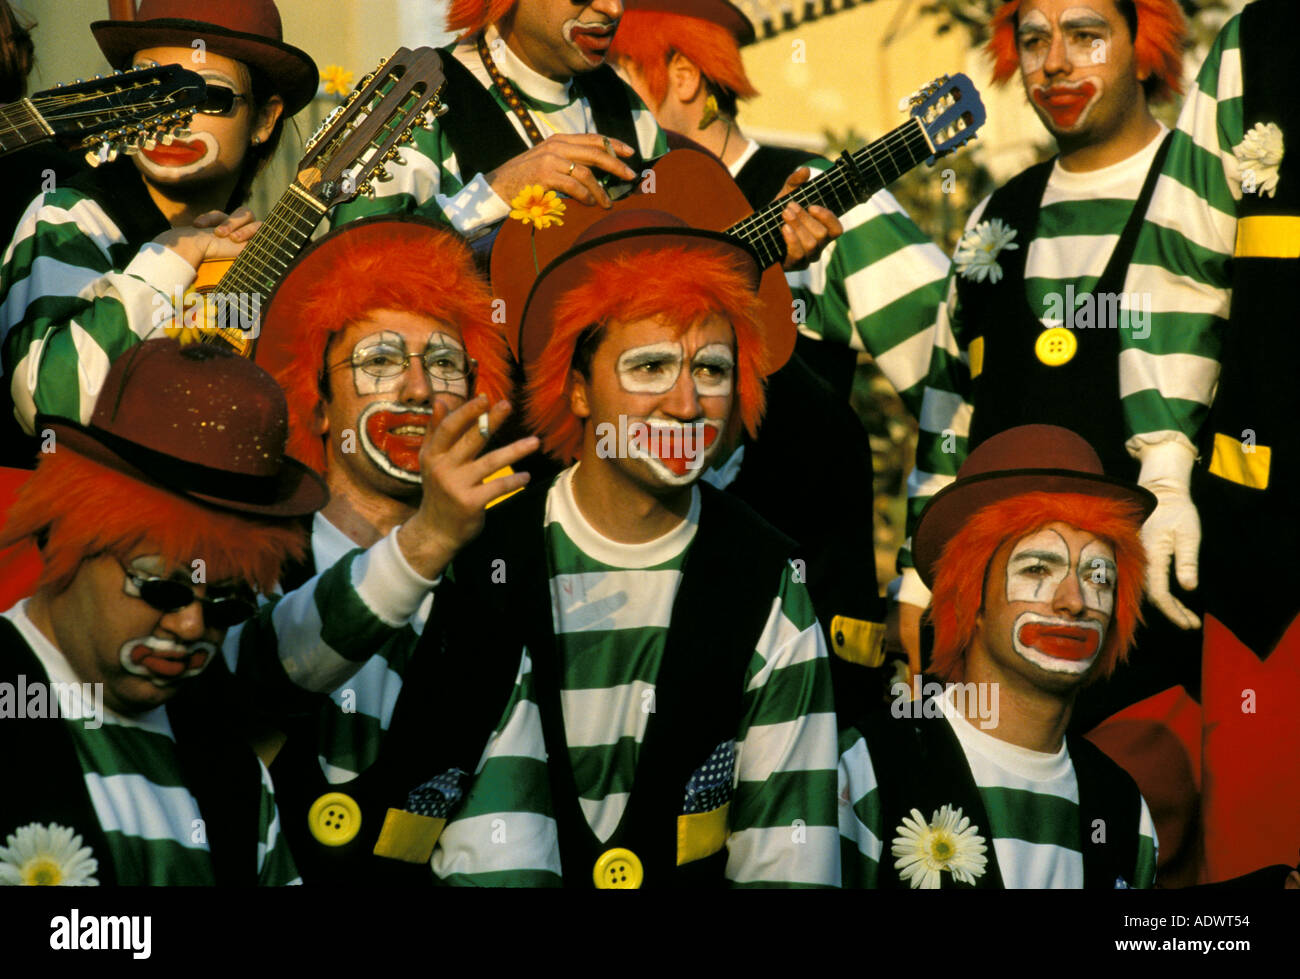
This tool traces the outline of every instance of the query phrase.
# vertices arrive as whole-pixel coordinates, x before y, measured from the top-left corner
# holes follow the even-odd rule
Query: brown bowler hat
[[[1104,474],[1099,458],[1089,442],[1070,430],[1054,425],[1033,424],[1011,428],[989,438],[973,451],[959,469],[957,480],[933,496],[924,509],[914,533],[912,553],[919,576],[928,587],[932,586],[936,564],[946,543],[956,535],[974,514],[987,505],[1031,492],[1072,493],[1129,501],[1144,521],[1156,507],[1155,495],[1136,484]]]
[[[136,21],[95,21],[90,28],[106,59],[117,70],[129,68],[136,51],[159,46],[191,47],[194,40],[203,39],[207,50],[258,68],[268,76],[285,103],[285,118],[295,115],[313,99],[319,87],[320,72],[312,58],[302,50],[283,42],[281,17],[273,0],[141,0]]]
[[[793,317],[793,299],[780,265],[763,266],[745,243],[720,231],[749,216],[753,210],[726,169],[709,153],[680,149],[662,158],[655,166],[656,190],[652,193],[634,193],[614,202],[610,210],[568,199],[562,223],[539,230],[508,218],[497,236],[491,256],[491,279],[494,296],[504,301],[507,340],[526,370],[544,348],[550,333],[549,315],[557,298],[583,273],[591,260],[686,243],[725,252],[754,270],[768,374],[785,364],[793,352],[797,332]],[[619,220],[625,214],[636,216]]]
[[[755,28],[750,20],[738,7],[726,0],[624,0],[625,12],[658,12],[705,20],[718,24],[728,30],[736,39],[739,45],[743,46],[754,42],[756,38]]]
[[[289,427],[284,394],[270,375],[250,361],[217,348],[197,344],[183,347],[174,340],[162,338],[143,342],[119,356],[112,365],[98,397],[89,425],[53,416],[38,416],[37,429],[52,429],[57,447],[65,447],[140,481],[155,484],[209,506],[243,513],[285,518],[311,514],[326,503],[329,495],[319,475],[284,454]]]

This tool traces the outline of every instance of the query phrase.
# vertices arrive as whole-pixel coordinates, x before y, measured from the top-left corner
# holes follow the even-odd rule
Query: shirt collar
[[[513,52],[502,38],[494,25],[489,25],[484,33],[492,57],[501,71],[521,93],[534,100],[557,105],[567,105],[571,100],[572,79],[558,82],[539,74],[526,64]]]

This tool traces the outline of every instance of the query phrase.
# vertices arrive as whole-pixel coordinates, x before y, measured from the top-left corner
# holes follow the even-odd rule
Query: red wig
[[[450,233],[424,236],[418,243],[402,242],[401,247],[377,248],[363,237],[361,241],[342,235],[311,269],[312,283],[311,298],[304,302],[273,303],[264,331],[271,343],[282,336],[289,349],[280,349],[272,361],[260,359],[284,389],[289,409],[290,430],[287,453],[323,473],[327,464],[323,439],[314,425],[315,412],[323,397],[326,351],[333,336],[376,310],[394,310],[422,314],[458,327],[468,355],[478,362],[475,391],[486,394],[494,401],[508,397],[511,389],[508,349],[501,326],[492,323],[492,297],[465,243]]]
[[[298,521],[261,519],[214,509],[92,461],[67,447],[45,456],[18,494],[0,534],[0,549],[33,537],[39,544],[44,566],[36,587],[60,593],[70,585],[83,560],[110,553],[124,560],[141,544],[162,557],[168,567],[188,569],[192,559],[203,559],[208,582],[238,577],[265,594],[275,586],[283,563],[301,558],[305,547],[305,530]]]
[[[1148,91],[1149,102],[1163,101],[1182,91],[1182,54],[1187,38],[1187,24],[1177,0],[1131,0],[1136,13],[1137,29],[1133,44],[1136,67],[1139,74],[1148,74],[1152,84]],[[1021,0],[1008,0],[995,13],[990,23],[991,38],[985,50],[993,60],[993,79],[1004,84],[1018,72],[1020,63],[1016,37],[1017,21]],[[1123,0],[1116,0],[1117,8]]]
[[[755,97],[758,93],[746,75],[737,41],[730,31],[721,25],[705,19],[659,12],[630,10],[623,16],[610,48],[610,56],[616,59],[626,59],[635,65],[643,77],[657,108],[666,99],[668,88],[668,67],[673,51],[678,52],[698,67],[705,77],[743,99]]]
[[[764,409],[765,348],[762,340],[757,297],[747,278],[729,259],[680,245],[594,262],[582,283],[566,293],[553,312],[550,337],[543,352],[529,371],[527,386],[527,419],[531,430],[541,437],[543,450],[567,464],[580,455],[583,438],[583,421],[571,412],[569,398],[574,354],[580,339],[590,328],[603,329],[612,323],[634,321],[663,315],[681,332],[714,313],[729,319],[735,333],[737,352],[735,402],[725,435],[731,441],[737,437],[741,423],[755,437]]]
[[[930,613],[936,634],[930,671],[945,680],[961,678],[964,658],[975,635],[977,615],[982,608],[987,576],[998,548],[1032,533],[1057,520],[1107,540],[1116,553],[1117,576],[1114,611],[1092,680],[1112,674],[1118,662],[1126,658],[1140,614],[1146,556],[1139,539],[1142,515],[1123,501],[1081,494],[1036,492],[1020,495],[988,505],[978,511],[944,547],[936,568]]]
[[[453,33],[473,34],[482,30],[489,24],[496,23],[514,8],[518,0],[451,0],[446,17],[446,29]]]

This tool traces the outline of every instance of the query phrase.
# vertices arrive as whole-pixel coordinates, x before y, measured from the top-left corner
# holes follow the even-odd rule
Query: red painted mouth
[[[141,151],[145,157],[157,165],[165,167],[176,167],[185,166],[196,162],[203,158],[207,151],[207,145],[201,141],[181,142],[177,141],[168,146],[160,142],[154,149]]]
[[[163,679],[175,679],[190,671],[203,669],[210,655],[210,651],[202,650],[186,653],[167,654],[157,649],[142,644],[134,647],[129,656],[133,663],[146,669],[152,674]]]
[[[1087,660],[1097,652],[1100,644],[1100,634],[1096,629],[1055,625],[1048,625],[1030,622],[1020,629],[1020,640],[1026,646],[1032,647],[1050,656],[1073,661]]]
[[[1049,114],[1058,128],[1067,129],[1073,128],[1083,111],[1090,103],[1096,92],[1096,86],[1090,82],[1083,82],[1076,86],[1055,86],[1033,90],[1033,100]]]
[[[397,467],[408,472],[416,473],[420,472],[419,453],[430,424],[431,416],[426,413],[397,413],[380,411],[373,414],[366,420],[366,431],[371,443]]]
[[[647,426],[644,433],[639,435],[640,444],[658,459],[676,476],[683,476],[690,472],[700,470],[701,458],[718,438],[719,430],[712,424],[703,424],[675,428]]]
[[[573,44],[579,48],[586,58],[594,64],[602,63],[611,44],[617,25],[606,25],[602,27],[576,27],[572,29],[571,35]]]

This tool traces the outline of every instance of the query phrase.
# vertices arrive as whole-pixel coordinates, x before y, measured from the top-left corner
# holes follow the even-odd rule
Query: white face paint
[[[399,334],[391,331],[379,331],[360,339],[353,348],[352,357],[354,387],[359,396],[388,393],[401,389],[410,361],[405,339]],[[470,383],[468,358],[465,349],[458,339],[446,333],[436,332],[430,335],[420,356],[433,393],[449,393],[468,400]]]
[[[368,404],[357,421],[360,445],[367,458],[384,473],[401,481],[420,485],[419,451],[429,428],[432,412],[430,408],[381,401]]]
[[[1083,547],[1080,559],[1078,573],[1084,603],[1087,608],[1109,615],[1113,612],[1117,577],[1117,569],[1112,548],[1104,542],[1095,540]]]
[[[679,342],[667,341],[628,349],[619,355],[615,366],[622,389],[633,394],[661,395],[669,392],[678,382],[684,359],[683,347]],[[729,344],[713,343],[702,347],[692,356],[691,369],[697,395],[701,397],[727,396],[731,394],[735,363]]]
[[[202,641],[187,643],[177,643],[151,635],[147,635],[125,641],[119,651],[119,659],[123,668],[134,675],[146,678],[156,686],[165,687],[201,673],[216,655],[216,647],[213,643]]]
[[[721,436],[726,419],[712,418],[687,423],[661,418],[643,418],[628,421],[627,457],[644,460],[662,483],[673,486],[683,486],[692,483],[706,468],[722,443]]]
[[[1066,619],[1025,611],[1015,620],[1012,637],[1014,649],[1028,661],[1049,672],[1077,675],[1086,673],[1097,659],[1105,638],[1105,630],[1100,623],[1092,620]]]
[[[1111,26],[1100,13],[1088,7],[1073,7],[1065,10],[1059,16],[1057,29],[1063,39],[1066,60],[1075,68],[1091,68],[1104,61],[1106,49],[1111,37]],[[1055,41],[1054,30],[1047,18],[1041,11],[1034,8],[1020,17],[1017,32],[1017,42],[1022,71],[1028,75],[1043,68]]]

